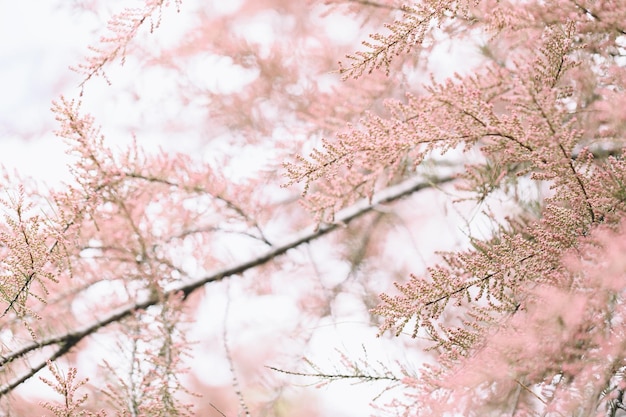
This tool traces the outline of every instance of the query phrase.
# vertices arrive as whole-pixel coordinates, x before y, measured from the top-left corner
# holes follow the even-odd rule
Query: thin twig
[[[223,325],[223,344],[230,369],[232,377],[232,381],[236,396],[237,396],[241,407],[247,417],[250,417],[249,409],[244,398],[234,365],[234,363],[229,346],[228,337],[228,330],[227,321],[230,309],[230,282],[227,285],[227,295]]]

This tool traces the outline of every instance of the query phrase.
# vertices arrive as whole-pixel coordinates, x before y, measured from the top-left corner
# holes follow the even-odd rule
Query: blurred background
[[[445,43],[431,51],[428,61],[417,55],[396,67],[390,78],[377,73],[357,81],[341,81],[336,64],[398,12],[395,1],[381,1],[377,8],[350,1],[325,2],[189,0],[164,8],[152,31],[144,28],[126,50],[126,57],[105,67],[106,77],[96,76],[87,81],[81,66],[107,35],[107,22],[126,7],[142,7],[143,2],[83,0],[0,1],[0,162],[8,171],[37,180],[42,187],[59,188],[72,180],[65,143],[53,134],[58,125],[50,105],[62,96],[82,101],[83,111],[91,113],[102,127],[107,146],[123,148],[135,141],[148,152],[169,151],[189,154],[219,168],[228,181],[244,183],[251,178],[265,177],[267,200],[290,207],[290,218],[272,221],[264,231],[270,241],[280,241],[314,221],[298,204],[300,188],[284,189],[282,162],[309,151],[367,110],[380,111],[385,98],[401,98],[406,91],[420,92],[420,84],[431,72],[438,79],[469,70],[481,60],[478,48],[468,43]],[[384,373],[417,368],[427,357],[417,355],[419,341],[403,336],[377,335],[377,319],[368,311],[378,304],[378,293],[393,290],[393,281],[405,281],[411,273],[419,274],[439,258],[435,251],[466,246],[468,233],[490,233],[481,229],[480,212],[473,204],[453,204],[455,190],[445,186],[442,190],[425,191],[393,206],[392,216],[371,216],[345,230],[294,250],[279,263],[221,282],[207,285],[197,301],[196,321],[189,325],[189,340],[195,341],[189,381],[191,391],[200,391],[203,415],[220,415],[207,404],[211,403],[230,416],[237,407],[233,370],[244,396],[257,415],[360,416],[378,413],[372,405],[383,405],[398,395],[387,381],[357,384],[350,379],[319,385],[320,379],[276,372],[270,366],[292,372],[317,373],[308,361],[327,373],[345,372],[345,356],[355,363],[367,363]],[[95,337],[78,359],[80,376],[91,376],[103,372],[99,363],[110,351],[105,339]],[[232,235],[220,241],[218,255],[225,265],[237,263],[256,253],[256,247]],[[34,378],[19,393],[34,405],[47,395]]]

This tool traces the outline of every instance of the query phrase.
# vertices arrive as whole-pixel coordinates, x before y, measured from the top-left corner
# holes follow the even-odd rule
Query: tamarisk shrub
[[[626,276],[626,167],[624,162],[626,3],[605,0],[506,1],[502,0],[375,1],[335,0],[322,2],[242,1],[227,7],[221,2],[146,0],[120,6],[83,61],[74,66],[77,90],[53,101],[58,136],[71,158],[72,181],[48,188],[4,171],[0,241],[2,319],[0,362],[0,405],[7,415],[47,414],[57,416],[327,415],[295,381],[313,377],[322,384],[344,380],[376,384],[382,391],[369,410],[375,415],[616,416],[624,407],[623,287]],[[344,317],[356,317],[368,329],[376,327],[380,344],[399,354],[393,365],[342,351],[336,366],[314,359],[320,328],[339,325]],[[437,215],[428,210],[437,205],[464,218],[460,234],[426,233]],[[76,14],[109,15],[107,4],[95,1],[61,5]],[[423,362],[417,367],[401,360],[412,355]],[[436,61],[444,49],[452,52],[447,62]],[[42,385],[56,397],[38,398]]]

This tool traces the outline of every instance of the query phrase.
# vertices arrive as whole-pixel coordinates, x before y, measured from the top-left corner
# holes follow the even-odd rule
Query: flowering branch
[[[245,262],[198,279],[175,287],[163,293],[166,298],[172,294],[181,293],[185,299],[195,291],[209,283],[217,282],[235,275],[241,274],[250,269],[267,263],[293,249],[322,237],[387,203],[391,203],[425,189],[453,181],[452,176],[437,178],[432,178],[427,182],[414,178],[380,192],[371,202],[364,200],[337,214],[335,223],[329,224],[323,224],[301,232],[282,245],[278,245],[258,256]],[[88,325],[70,332],[34,342],[13,351],[8,355],[0,358],[0,367],[3,367],[15,360],[25,356],[31,352],[50,346],[57,346],[52,353],[47,353],[47,359],[42,361],[37,365],[23,372],[19,377],[0,388],[0,396],[5,395],[34,375],[45,366],[48,360],[52,361],[64,355],[84,339],[92,334],[113,323],[119,322],[129,317],[136,311],[145,309],[160,302],[162,297],[153,296],[146,299],[122,307],[105,317]]]
[[[126,52],[129,45],[136,36],[140,28],[150,21],[150,31],[152,32],[160,23],[162,7],[169,5],[169,1],[165,0],[146,0],[144,7],[134,9],[128,8],[111,19],[108,23],[108,29],[112,35],[100,39],[101,46],[90,48],[94,55],[86,58],[86,63],[79,64],[75,71],[83,74],[84,78],[80,85],[82,87],[93,77],[99,75],[106,77],[104,70],[105,66],[116,59],[121,58],[122,65],[126,57]],[[175,0],[177,7],[179,7],[181,0]]]

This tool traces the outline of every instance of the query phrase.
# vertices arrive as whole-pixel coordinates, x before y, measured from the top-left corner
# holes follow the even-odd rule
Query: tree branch
[[[269,369],[281,373],[294,376],[313,377],[328,380],[348,380],[353,379],[370,382],[375,381],[384,381],[399,382],[400,378],[393,376],[385,376],[364,374],[330,373],[307,373],[284,370],[270,366],[265,367]]]
[[[371,201],[362,200],[352,206],[337,213],[334,224],[325,223],[316,227],[312,226],[297,234],[284,244],[276,246],[257,257],[229,268],[224,269],[207,276],[180,285],[166,292],[164,296],[174,293],[182,292],[185,298],[198,289],[209,283],[218,281],[239,274],[268,262],[284,254],[290,250],[315,240],[333,231],[374,210],[380,205],[397,201],[416,192],[453,181],[453,176],[430,178],[427,182],[417,178],[413,178],[399,184],[387,188],[378,193]],[[35,374],[46,365],[46,360],[54,360],[64,355],[88,336],[113,323],[119,322],[138,310],[142,310],[159,303],[163,298],[152,297],[119,308],[105,317],[84,327],[56,336],[29,344],[0,359],[0,370],[8,364],[30,353],[49,346],[56,346],[55,350],[38,365],[27,370],[12,381],[0,388],[0,397],[4,396]]]

